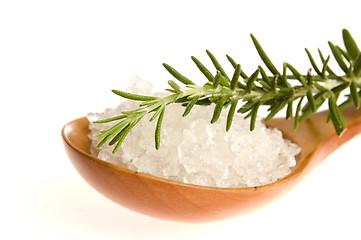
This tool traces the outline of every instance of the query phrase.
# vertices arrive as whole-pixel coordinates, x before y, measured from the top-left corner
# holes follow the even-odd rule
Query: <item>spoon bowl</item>
[[[74,120],[65,125],[62,130],[62,135],[66,151],[72,163],[81,176],[96,190],[113,201],[127,208],[146,215],[158,218],[176,221],[191,222],[204,222],[218,220],[235,216],[257,209],[273,201],[291,189],[330,154],[344,143],[361,132],[361,110],[355,110],[352,106],[342,111],[348,129],[340,136],[336,135],[331,122],[326,123],[328,111],[318,112],[305,121],[300,123],[297,130],[293,130],[293,121],[279,118],[272,119],[265,124],[269,127],[275,127],[282,131],[284,137],[289,139],[301,147],[301,152],[296,158],[297,163],[292,172],[288,176],[273,183],[261,186],[242,188],[224,188],[208,187],[182,183],[137,172],[105,162],[91,155],[89,151],[91,143],[89,137],[88,121],[86,117]]]

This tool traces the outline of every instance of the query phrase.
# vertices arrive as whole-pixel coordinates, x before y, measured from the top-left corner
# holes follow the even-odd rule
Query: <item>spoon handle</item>
[[[331,121],[327,121],[329,111],[323,111],[313,115],[308,119],[300,123],[295,131],[292,119],[286,121],[280,118],[271,119],[271,120],[265,124],[269,127],[276,127],[283,132],[284,137],[299,145],[302,149],[301,154],[297,157],[302,163],[307,164],[307,168],[311,168],[318,164],[335,150],[355,136],[361,133],[361,109],[356,109],[352,106],[342,109],[342,114],[344,118],[347,128],[340,136],[337,135]]]

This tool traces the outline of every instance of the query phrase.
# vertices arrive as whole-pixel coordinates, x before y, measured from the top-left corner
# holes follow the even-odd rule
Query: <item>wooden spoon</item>
[[[173,181],[129,170],[103,161],[89,154],[90,142],[87,136],[89,132],[88,127],[89,122],[85,117],[71,121],[62,130],[62,135],[67,153],[73,164],[82,177],[94,188],[108,198],[125,207],[150,216],[170,220],[192,222],[203,222],[221,219],[239,215],[261,207],[285,193],[299,182],[316,166],[331,153],[345,142],[361,132],[361,110],[355,110],[352,106],[342,111],[348,128],[340,138],[336,135],[331,122],[326,124],[327,111],[317,113],[307,120],[301,123],[296,131],[293,128],[293,120],[273,119],[266,123],[270,127],[275,127],[281,130],[285,137],[299,145],[302,149],[301,153],[296,157],[297,163],[290,175],[273,183],[263,186],[244,188],[220,188],[200,186]]]

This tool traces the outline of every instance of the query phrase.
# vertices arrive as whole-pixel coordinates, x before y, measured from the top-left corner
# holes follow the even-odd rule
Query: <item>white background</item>
[[[316,57],[318,46],[329,55],[327,40],[341,44],[341,28],[348,28],[356,40],[361,44],[360,17],[358,1],[255,1],[185,1],[142,1],[44,0],[12,1],[0,0],[0,85],[1,122],[0,221],[0,239],[213,239],[226,238],[234,239],[360,239],[360,201],[361,166],[359,153],[361,137],[356,138],[330,156],[298,187],[276,202],[255,212],[224,221],[196,224],[171,222],[155,219],[135,213],[115,204],[99,194],[85,183],[72,166],[63,149],[60,133],[62,126],[70,120],[83,116],[89,112],[116,106],[120,98],[110,93],[111,89],[123,89],[127,80],[137,74],[162,88],[170,76],[161,66],[166,61],[188,77],[201,78],[189,57],[193,54],[209,64],[204,50],[209,49],[227,66],[226,53],[241,63],[246,72],[254,71],[260,62],[249,35],[253,32],[279,68],[285,60],[305,72],[310,67],[303,47],[308,47]]]

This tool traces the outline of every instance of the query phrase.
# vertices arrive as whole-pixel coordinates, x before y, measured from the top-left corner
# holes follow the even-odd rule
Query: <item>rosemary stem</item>
[[[317,111],[323,103],[328,103],[330,111],[330,118],[338,135],[341,134],[346,127],[343,120],[340,109],[352,103],[356,108],[360,108],[361,88],[361,53],[355,42],[347,30],[343,30],[346,50],[341,49],[340,47],[329,42],[332,54],[327,57],[318,51],[322,66],[317,66],[310,52],[306,49],[312,68],[303,76],[297,69],[288,63],[283,64],[283,71],[279,71],[273,64],[255,37],[251,36],[259,55],[270,72],[270,77],[260,65],[249,77],[243,71],[240,65],[227,55],[228,59],[234,68],[232,81],[228,76],[213,54],[206,52],[211,59],[216,71],[215,75],[209,70],[196,57],[191,58],[206,78],[206,83],[200,86],[184,76],[168,65],[164,64],[165,68],[180,82],[186,86],[182,88],[170,79],[168,83],[172,89],[167,89],[171,94],[164,97],[145,96],[114,90],[113,92],[125,98],[137,101],[142,101],[138,109],[121,113],[122,115],[95,122],[102,123],[120,120],[116,125],[100,133],[99,138],[103,138],[102,144],[114,137],[110,143],[119,146],[129,131],[148,113],[154,113],[150,120],[158,119],[155,134],[157,150],[160,143],[160,133],[161,125],[166,106],[176,102],[182,103],[186,108],[182,116],[186,116],[191,110],[195,104],[204,105],[215,104],[214,113],[210,123],[216,122],[224,108],[231,106],[228,112],[226,129],[229,131],[238,102],[242,102],[240,108],[236,111],[251,117],[251,131],[254,127],[257,111],[260,106],[267,105],[269,113],[265,120],[271,119],[282,109],[287,106],[286,119],[295,116],[295,129],[298,123],[305,120]],[[340,75],[333,71],[328,64],[332,55],[335,59],[344,74]],[[346,97],[345,101],[341,105],[337,103],[340,96]],[[293,114],[292,105],[298,101],[296,110]],[[309,102],[301,103],[304,99]]]

